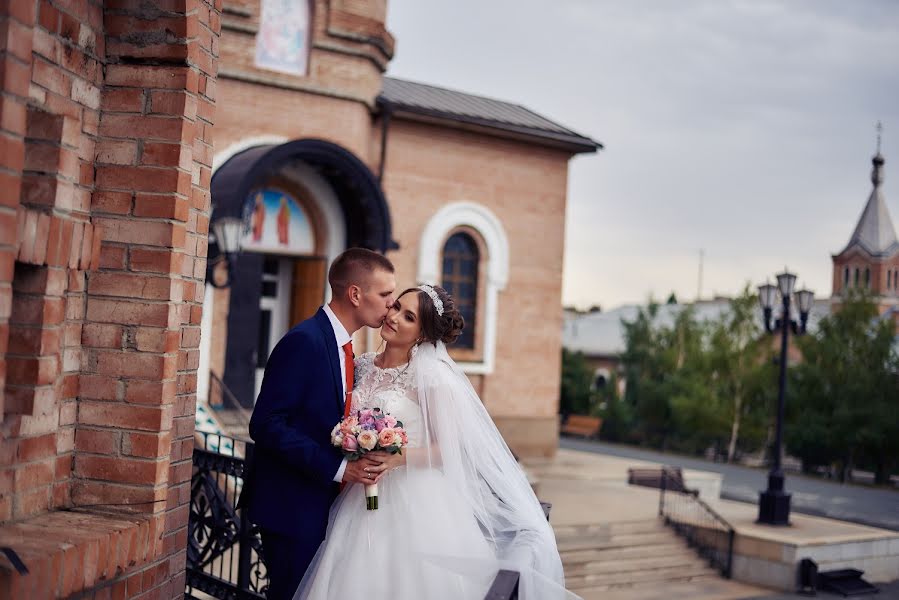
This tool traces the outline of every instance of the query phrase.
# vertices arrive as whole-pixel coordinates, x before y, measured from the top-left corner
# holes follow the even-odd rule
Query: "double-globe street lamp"
[[[790,501],[791,495],[784,491],[784,476],[781,463],[787,361],[788,338],[789,330],[795,335],[805,334],[809,314],[814,298],[813,292],[805,289],[795,292],[799,313],[799,323],[790,317],[790,305],[797,276],[786,271],[777,275],[777,286],[767,283],[759,287],[759,301],[764,314],[765,329],[770,333],[781,332],[781,349],[779,361],[779,384],[774,461],[768,476],[768,488],[760,493],[758,523],[772,525],[789,525]],[[772,323],[772,314],[779,294],[782,304],[782,315]]]

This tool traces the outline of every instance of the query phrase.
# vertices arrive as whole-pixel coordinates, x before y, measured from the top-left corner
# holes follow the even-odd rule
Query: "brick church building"
[[[515,104],[384,76],[396,46],[385,26],[386,1],[180,0],[17,0],[0,3],[0,386],[0,548],[0,598],[174,598],[184,593],[197,410],[216,428],[250,410],[268,352],[286,330],[326,300],[325,274],[329,261],[347,246],[363,246],[383,252],[396,263],[399,284],[443,283],[459,298],[471,328],[454,350],[513,449],[522,454],[551,454],[556,445],[561,316],[560,303],[567,174],[572,155],[599,150],[600,144]],[[359,349],[378,347],[374,333],[357,338]],[[226,253],[236,232],[241,251]]]

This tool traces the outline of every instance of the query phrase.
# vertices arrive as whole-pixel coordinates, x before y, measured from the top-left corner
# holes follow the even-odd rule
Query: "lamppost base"
[[[759,524],[782,526],[790,526],[789,521],[791,494],[781,491],[767,490],[759,493],[759,514],[757,522]]]

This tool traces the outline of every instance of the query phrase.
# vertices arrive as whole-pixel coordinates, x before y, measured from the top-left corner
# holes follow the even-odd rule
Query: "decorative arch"
[[[471,228],[480,235],[486,247],[486,267],[483,297],[485,309],[483,323],[483,359],[479,362],[459,362],[460,366],[469,374],[488,374],[493,372],[495,364],[497,330],[498,294],[507,286],[509,274],[509,248],[508,239],[501,222],[492,211],[479,203],[463,201],[446,205],[436,212],[426,224],[420,241],[417,280],[422,283],[437,284],[441,281],[443,247],[451,232],[461,227]]]

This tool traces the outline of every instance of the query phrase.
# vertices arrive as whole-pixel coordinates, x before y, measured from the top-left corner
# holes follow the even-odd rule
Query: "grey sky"
[[[563,302],[584,307],[597,303],[606,308],[675,291],[681,300],[696,296],[699,249],[705,249],[703,296],[736,293],[748,281],[754,285],[788,265],[819,297],[831,294],[831,255],[844,247],[870,193],[870,161],[875,149],[875,121],[884,121],[885,194],[895,224],[899,218],[899,2],[892,0],[678,0],[479,0],[389,0],[388,27],[397,38],[397,52],[388,74],[520,103],[606,145],[605,151],[573,160],[570,173]]]

